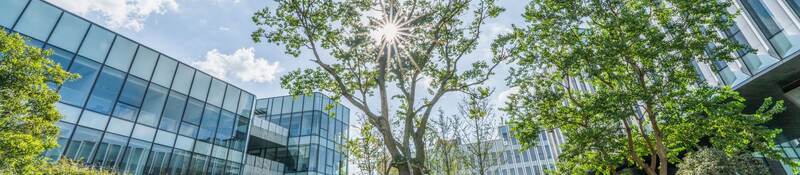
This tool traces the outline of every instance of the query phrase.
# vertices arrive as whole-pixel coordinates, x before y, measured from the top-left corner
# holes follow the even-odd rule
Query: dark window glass
[[[112,43],[114,39],[115,35],[109,31],[95,25],[92,25],[87,35],[82,44],[78,54],[86,57],[101,63],[105,60],[108,50]]]
[[[205,111],[203,115],[202,124],[201,122],[200,128],[197,139],[205,141],[211,143],[214,136],[217,125],[218,119],[219,121],[220,109],[218,108],[210,105],[206,105]]]
[[[291,115],[291,119],[289,129],[289,135],[290,137],[294,136],[298,136],[300,135],[301,119],[302,115],[298,113]]]
[[[127,71],[130,66],[132,60],[136,51],[137,44],[123,37],[117,37],[114,42],[113,46],[111,49],[107,59],[108,59],[105,64],[123,71]]]
[[[300,135],[303,136],[309,135],[311,134],[313,118],[313,112],[304,112],[302,118],[302,123],[300,127],[301,131]]]
[[[177,65],[176,61],[170,58],[163,55],[162,54],[158,61],[158,63],[155,69],[154,75],[151,81],[157,84],[159,84],[165,87],[170,87],[175,71]]]
[[[799,18],[800,16],[800,0],[786,0],[787,4],[789,4],[789,5],[795,13],[796,16],[797,14]]]
[[[56,26],[47,43],[49,43],[69,51],[72,52],[76,52],[84,36],[90,25],[90,23],[73,15],[65,12]]]
[[[140,45],[133,62],[131,68],[130,73],[145,80],[149,80],[151,76],[156,63],[157,59],[159,55],[158,53],[150,49]]]
[[[173,152],[167,174],[187,174],[188,172],[188,168],[190,163],[190,159],[191,153],[179,149],[175,149]]]
[[[154,144],[149,156],[149,160],[145,167],[145,174],[167,174],[168,170],[167,171],[169,159],[171,154],[171,148],[162,145]]]
[[[189,174],[203,174],[207,173],[205,171],[206,164],[208,157],[204,155],[197,154],[195,153],[192,158],[192,160],[191,165],[189,170]]]
[[[167,95],[167,89],[157,85],[151,83],[145,96],[144,103],[143,103],[141,111],[139,115],[138,123],[145,124],[151,126],[156,126],[157,123],[163,109],[164,105]]]
[[[93,166],[108,168],[116,167],[121,161],[123,155],[123,149],[128,142],[128,138],[126,137],[110,133],[105,133],[105,134],[97,152],[94,157]]]
[[[121,172],[128,174],[142,174],[144,171],[144,167],[146,163],[148,154],[151,146],[151,143],[135,139],[130,139],[130,142],[126,148],[125,153],[123,160],[118,168]]]
[[[189,94],[189,92],[191,84],[195,70],[192,68],[188,66],[183,64],[179,64],[173,82],[172,89],[182,93],[185,94]]]
[[[105,67],[97,79],[101,83],[96,83],[88,102],[85,108],[107,115],[111,114],[113,106],[117,98],[117,96],[123,84],[125,74],[117,70],[107,67]]]
[[[3,27],[9,28],[13,27],[14,23],[15,23],[28,2],[28,0],[2,0],[4,1],[0,1],[0,26],[5,26]]]
[[[73,64],[70,68],[70,72],[80,74],[80,79],[65,82],[60,90],[61,100],[63,102],[81,107],[83,106],[91,87],[95,80],[100,68],[100,64],[87,59],[82,57],[77,57]]]
[[[764,5],[760,0],[742,0],[744,6],[750,14],[761,31],[765,34],[767,38],[771,38],[775,35],[782,31],[781,27],[777,25],[773,18],[773,16]]]
[[[224,171],[225,166],[225,161],[221,159],[215,158],[211,158],[212,160],[211,164],[209,168],[209,173],[213,175],[220,175],[225,172]]]
[[[63,69],[67,70],[74,56],[74,54],[70,52],[48,45],[44,48],[47,49],[52,49],[53,51],[52,56],[51,54],[50,59],[60,65]]]
[[[179,93],[175,91],[171,91],[169,95],[165,109],[162,117],[162,121],[160,123],[160,128],[168,131],[177,132],[179,122],[183,113],[187,98],[187,96]]]
[[[207,102],[214,105],[218,107],[220,107],[222,104],[223,99],[226,86],[226,84],[222,81],[215,78],[215,79],[212,80],[211,85],[209,92],[209,96],[208,97]]]
[[[239,151],[243,151],[245,146],[245,142],[247,137],[247,132],[249,125],[249,118],[239,117],[236,125],[235,136],[236,137],[234,142],[232,146],[231,147]]]
[[[236,111],[239,100],[238,101],[240,94],[241,90],[231,85],[229,85],[226,89],[224,100],[223,109],[225,109],[229,111]]]
[[[204,103],[201,101],[193,98],[189,98],[184,115],[183,121],[191,123],[197,125],[199,125],[202,116]]]
[[[73,136],[69,143],[67,150],[65,154],[65,157],[75,160],[79,160],[86,161],[91,157],[100,140],[100,135],[103,135],[100,131],[84,127],[78,126],[74,132]]]
[[[62,11],[57,8],[52,6],[48,4],[37,0],[30,3],[27,8],[22,15],[16,25],[14,29],[19,32],[40,40],[46,40],[57,21]]]
[[[222,115],[221,113],[218,129],[216,133],[216,139],[215,144],[220,145],[227,147],[231,146],[230,145],[229,141],[232,141],[233,135],[233,126],[234,128],[236,117],[235,119],[235,114],[226,110],[223,110]]]
[[[194,77],[194,81],[192,82],[192,86],[190,96],[200,100],[205,101],[207,96],[210,80],[211,82],[211,77],[208,75],[204,73],[198,71]]]
[[[139,78],[132,76],[128,76],[122,92],[120,96],[119,101],[134,106],[138,107],[141,105],[145,92],[147,88],[147,82]]]
[[[242,92],[242,96],[240,97],[240,101],[238,107],[238,114],[242,116],[249,117],[252,112],[252,108],[254,99],[254,96],[253,95],[248,93]]]

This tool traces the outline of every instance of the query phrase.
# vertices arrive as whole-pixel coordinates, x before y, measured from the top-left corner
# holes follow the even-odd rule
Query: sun
[[[375,12],[379,15],[370,17],[371,25],[370,33],[371,37],[376,43],[377,48],[381,50],[379,55],[389,58],[389,64],[396,66],[400,66],[406,63],[410,62],[413,66],[418,68],[416,63],[408,54],[406,47],[410,42],[410,40],[416,38],[410,33],[416,28],[412,23],[420,17],[417,16],[413,17],[404,13],[403,9],[398,7],[399,5],[396,1],[384,2],[380,1],[374,12]]]

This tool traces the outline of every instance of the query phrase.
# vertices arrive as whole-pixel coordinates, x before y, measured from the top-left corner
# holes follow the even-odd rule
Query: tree
[[[500,164],[501,158],[492,153],[492,148],[497,148],[503,145],[497,141],[497,136],[491,133],[496,131],[493,122],[496,117],[493,109],[493,105],[489,104],[487,99],[490,93],[476,93],[469,96],[464,103],[460,103],[460,115],[467,116],[469,128],[466,136],[467,142],[464,147],[467,159],[464,161],[465,167],[469,170],[470,174],[484,175],[488,173],[490,167]]]
[[[461,119],[457,114],[450,117],[447,117],[444,110],[438,109],[438,122],[434,122],[432,145],[432,149],[429,166],[433,172],[431,174],[437,174],[452,175],[457,174],[463,164],[464,154],[463,149],[461,149],[464,135],[463,130],[467,129]]]
[[[427,170],[424,163],[427,159],[425,139],[430,116],[437,103],[446,95],[467,91],[487,81],[504,58],[484,59],[465,59],[476,47],[482,27],[486,20],[497,16],[504,10],[495,5],[493,0],[454,0],[450,1],[434,0],[389,1],[357,0],[336,1],[332,0],[280,0],[273,10],[266,8],[256,13],[251,19],[259,28],[250,35],[255,42],[265,41],[283,46],[286,53],[296,57],[308,57],[318,67],[293,71],[282,77],[281,84],[294,95],[305,94],[315,91],[327,92],[337,101],[344,99],[367,116],[368,120],[381,134],[384,147],[391,157],[392,165],[401,174],[424,174]],[[401,124],[396,127],[391,124],[394,119],[401,119]]]
[[[730,155],[721,150],[710,148],[700,148],[699,150],[690,154],[683,158],[683,161],[678,166],[677,175],[727,175],[731,174],[754,175],[764,175],[769,174],[768,169],[764,163],[752,155],[748,154]]]
[[[0,174],[42,174],[39,169],[47,163],[41,155],[47,150],[58,146],[56,140],[59,130],[55,124],[61,117],[54,104],[59,100],[59,96],[48,84],[59,85],[69,79],[77,77],[77,75],[69,73],[61,68],[58,64],[49,59],[50,51],[43,51],[42,49],[26,45],[23,37],[18,34],[9,34],[0,29],[0,163]]]
[[[757,152],[770,158],[794,164],[775,151],[773,140],[780,130],[767,128],[763,125],[784,108],[782,101],[767,99],[761,107],[754,111],[745,111],[744,98],[728,87],[711,87],[698,79],[692,67],[692,61],[706,62],[716,60],[731,61],[733,51],[744,48],[717,33],[730,26],[735,14],[727,11],[733,2],[726,0],[657,0],[649,1],[627,0],[598,0],[575,1],[535,0],[528,5],[524,16],[527,26],[515,27],[512,33],[499,37],[494,48],[508,50],[516,67],[512,69],[508,84],[521,90],[512,96],[505,109],[514,119],[511,124],[516,136],[526,145],[535,145],[540,130],[559,128],[567,139],[559,159],[559,173],[589,173],[612,174],[619,168],[636,167],[651,175],[669,173],[670,166],[680,162],[680,154],[696,151],[700,145],[723,150],[728,156]]]
[[[360,122],[360,137],[355,137],[347,141],[345,145],[348,151],[350,160],[359,168],[361,174],[375,175],[376,174],[385,174],[378,165],[382,163],[384,164],[388,161],[388,157],[382,147],[380,139],[375,132],[374,126],[366,121],[362,114],[359,118]]]

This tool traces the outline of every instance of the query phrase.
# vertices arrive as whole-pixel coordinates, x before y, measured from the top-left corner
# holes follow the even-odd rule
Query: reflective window
[[[283,98],[277,97],[279,98],[273,98],[272,103],[270,109],[271,109],[270,113],[273,114],[280,114],[281,111],[282,101]]]
[[[236,123],[235,133],[235,137],[234,141],[230,147],[234,149],[239,151],[243,151],[245,146],[247,146],[245,144],[248,134],[247,136],[247,132],[249,125],[249,118],[239,117]]]
[[[215,175],[219,175],[223,173],[225,166],[225,161],[221,159],[213,158],[211,158],[212,160],[211,164],[207,173],[209,173]]]
[[[151,141],[154,139],[156,133],[156,129],[149,127],[144,125],[136,124],[132,134],[132,137],[150,142]]]
[[[28,5],[27,10],[25,10],[17,23],[14,29],[19,32],[40,40],[46,40],[51,32],[59,17],[62,12],[61,10],[46,3],[36,0],[38,1],[33,1]]]
[[[78,79],[65,82],[61,89],[60,88],[61,101],[70,104],[78,106],[83,106],[88,94],[91,87],[98,73],[100,68],[100,64],[89,60],[82,57],[78,57],[70,68],[69,72],[80,74],[80,78]]]
[[[233,130],[236,120],[235,114],[224,109],[220,117],[219,123],[218,130],[216,133],[216,139],[215,143],[218,145],[223,145],[221,146],[229,147],[230,143],[229,143],[233,137]]]
[[[282,102],[283,100],[282,108],[281,112],[284,113],[291,113],[293,102],[294,101],[292,96],[284,96]]]
[[[177,65],[176,61],[170,58],[163,55],[161,55],[160,59],[159,57],[158,63],[156,67],[154,75],[151,81],[157,84],[159,84],[165,87],[170,87],[175,70]]]
[[[151,126],[157,126],[157,123],[163,109],[167,95],[167,89],[157,85],[151,83],[145,96],[139,116],[138,123],[145,124]]]
[[[209,95],[207,101],[209,103],[219,107],[220,106],[222,105],[226,84],[222,81],[215,78],[211,81],[211,86],[209,91]]]
[[[5,26],[3,27],[9,28],[13,27],[13,26],[20,14],[23,10],[28,2],[28,0],[2,0],[4,1],[0,1],[0,25]]]
[[[45,154],[46,157],[50,158],[50,160],[58,160],[60,157],[66,146],[70,136],[72,133],[74,126],[75,125],[63,122],[59,122],[56,124],[59,128],[59,135],[57,141],[57,142],[59,146],[56,148],[47,151]]]
[[[239,100],[238,101],[240,94],[241,90],[231,85],[229,85],[226,89],[224,100],[223,109],[225,109],[231,111],[236,111]]]
[[[210,76],[204,73],[198,71],[195,75],[193,80],[192,85],[190,96],[194,97],[194,98],[202,100],[206,100],[207,95],[211,78]]]
[[[191,84],[195,70],[192,68],[184,64],[179,64],[173,81],[172,89],[182,93],[185,94],[189,94],[189,92]]]
[[[199,129],[199,127],[195,125],[184,122],[182,122],[180,128],[179,134],[190,137],[195,138],[196,135]]]
[[[187,174],[190,161],[191,153],[189,152],[178,149],[175,149],[173,152],[170,165],[168,168],[168,173],[166,174]]]
[[[252,111],[252,105],[254,100],[254,96],[252,94],[246,93],[243,92],[241,97],[240,98],[238,114],[242,116],[249,117]]]
[[[56,103],[56,107],[59,112],[62,116],[61,121],[63,121],[71,123],[77,123],[77,121],[82,110],[79,108],[64,104],[59,102],[60,103]]]
[[[52,60],[61,66],[64,70],[68,69],[73,57],[74,57],[74,54],[64,50],[49,45],[44,48],[46,49],[52,49],[52,54],[50,57],[51,61]]]
[[[202,115],[204,104],[203,102],[193,98],[190,98],[187,104],[184,114],[183,121],[185,121],[199,126]]]
[[[98,26],[92,25],[87,35],[82,44],[78,54],[86,57],[101,63],[104,61],[109,48],[114,40],[115,35],[109,31]]]
[[[131,67],[130,73],[146,80],[149,80],[156,63],[159,54],[151,49],[141,46],[139,46],[136,56]]]
[[[199,140],[210,142],[214,137],[215,132],[219,118],[220,113],[220,109],[216,107],[210,105],[206,105],[205,111],[203,115],[202,123],[201,123],[199,132],[197,138]]]
[[[128,121],[115,118],[111,118],[109,122],[109,126],[107,127],[106,132],[109,132],[119,134],[125,136],[130,136],[131,133],[133,129],[134,123]]]
[[[149,156],[149,160],[145,169],[145,174],[167,174],[167,169],[171,151],[171,148],[163,146],[156,144],[154,144]]]
[[[117,96],[123,84],[125,74],[117,70],[106,67],[102,71],[98,78],[99,83],[96,83],[88,102],[86,106],[87,109],[90,109],[100,113],[108,115],[112,113],[112,108],[117,98]]]
[[[130,142],[126,148],[125,155],[119,167],[119,170],[124,173],[133,174],[142,174],[144,169],[144,168],[148,155],[151,145],[151,143],[135,139],[131,139]]]
[[[135,120],[139,110],[139,106],[141,105],[143,97],[147,87],[147,82],[143,80],[133,76],[129,75],[126,81],[121,94],[120,93],[119,101],[116,106],[114,110],[113,116],[133,121]]]
[[[106,125],[109,119],[109,116],[101,114],[87,110],[84,110],[79,121],[79,125],[85,126],[100,130],[105,130]]]
[[[81,160],[85,161],[91,157],[101,137],[97,137],[103,134],[100,131],[83,127],[78,126],[74,132],[72,138],[69,142],[66,152],[64,156],[71,159],[76,160]]]
[[[121,136],[114,134],[106,133],[94,157],[92,164],[94,166],[109,168],[115,167],[118,165],[122,158],[124,151],[123,149],[127,143],[128,139],[127,137]]]
[[[137,48],[137,44],[123,37],[117,37],[114,41],[113,46],[110,51],[107,60],[105,64],[123,71],[128,71],[128,67],[129,68]]]
[[[69,51],[72,52],[76,52],[84,36],[90,25],[90,23],[73,15],[68,13],[64,13],[55,28],[48,41],[49,43]]]
[[[311,133],[312,128],[313,113],[309,112],[307,112],[303,114],[302,119],[302,123],[300,127],[301,131],[300,135],[303,136],[312,134]]]
[[[797,14],[799,18],[800,16],[800,0],[786,0],[787,3],[795,13],[796,16]]]
[[[189,174],[205,174],[206,172],[204,171],[206,166],[206,162],[208,157],[203,155],[195,154],[194,155],[192,158],[191,166],[189,169]]]
[[[235,163],[229,163],[227,164],[226,173],[224,174],[228,175],[235,174],[239,174],[239,173],[241,170],[241,164]]]
[[[178,128],[178,123],[180,122],[184,109],[187,100],[187,96],[174,91],[169,94],[167,101],[165,109],[163,114],[161,120],[159,128],[163,129],[168,131],[177,132]]]

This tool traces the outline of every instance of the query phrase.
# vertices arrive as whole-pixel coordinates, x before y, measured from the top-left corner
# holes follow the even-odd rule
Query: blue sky
[[[252,14],[263,7],[274,6],[274,1],[270,0],[142,0],[138,1],[120,0],[46,0],[95,22],[106,26],[113,30],[141,43],[223,79],[255,94],[260,98],[285,95],[289,92],[279,86],[279,77],[292,70],[314,67],[313,63],[304,58],[295,58],[283,53],[283,47],[267,43],[252,43],[249,34],[257,28],[250,20]],[[515,0],[502,0],[498,3],[507,9],[498,19],[491,20],[482,30],[483,35],[476,51],[469,56],[475,59],[487,59],[489,45],[497,34],[510,30],[512,24],[522,24],[521,14],[526,2]],[[509,92],[504,80],[508,70],[503,66],[486,85],[497,88],[492,98],[494,103],[502,101],[502,97]],[[440,106],[451,114],[457,112],[456,105],[462,98],[456,94],[444,98]]]

